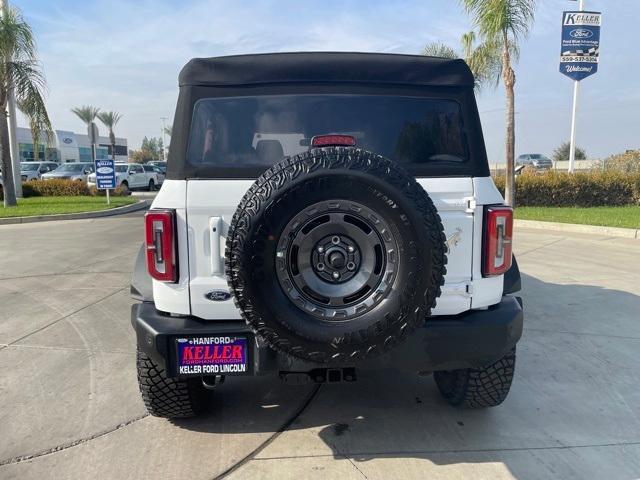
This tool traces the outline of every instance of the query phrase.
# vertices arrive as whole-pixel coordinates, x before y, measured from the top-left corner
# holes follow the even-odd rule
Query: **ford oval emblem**
[[[586,29],[579,28],[570,31],[570,36],[574,38],[583,39],[589,38],[593,36],[593,31]]]
[[[215,290],[208,292],[205,294],[205,298],[211,301],[214,301],[219,302],[228,300],[231,298],[231,294],[227,291],[223,290]]]
[[[64,143],[66,144],[70,144],[74,141],[72,139],[68,137],[64,137],[63,140]]]

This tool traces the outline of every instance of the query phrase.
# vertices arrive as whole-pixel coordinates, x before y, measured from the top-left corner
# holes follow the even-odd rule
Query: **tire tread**
[[[514,347],[510,352],[495,362],[485,367],[476,369],[463,369],[448,371],[441,371],[435,372],[434,377],[438,388],[443,396],[451,405],[473,409],[485,408],[500,405],[506,398],[510,390],[515,370],[516,353]]]
[[[245,193],[232,219],[226,243],[225,266],[229,285],[236,306],[255,333],[263,338],[273,348],[296,357],[324,363],[339,363],[343,361],[378,355],[390,349],[424,322],[440,295],[446,272],[446,239],[440,217],[431,199],[421,186],[397,164],[381,156],[362,149],[339,147],[327,147],[315,149],[284,159],[265,172]],[[251,280],[243,267],[243,247],[249,239],[254,215],[274,202],[274,196],[281,190],[303,174],[308,174],[321,169],[336,169],[355,170],[383,178],[410,200],[418,212],[430,237],[432,270],[429,274],[429,286],[419,307],[410,312],[404,305],[395,318],[384,318],[365,329],[345,335],[342,340],[343,345],[353,345],[353,349],[332,355],[325,351],[315,351],[305,346],[295,345],[283,338],[277,329],[266,323],[246,293],[246,286]],[[412,281],[405,288],[405,298],[417,295]]]
[[[200,378],[181,379],[168,377],[164,369],[146,354],[138,349],[137,354],[137,376],[141,395],[148,412],[153,416],[167,418],[185,418],[195,416],[204,411],[206,392],[199,382]]]

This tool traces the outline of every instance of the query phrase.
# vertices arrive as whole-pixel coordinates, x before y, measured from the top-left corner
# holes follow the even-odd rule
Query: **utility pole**
[[[20,162],[19,153],[17,142],[17,130],[15,92],[13,87],[11,84],[8,93],[7,103],[8,123],[8,127],[10,150],[9,154],[11,158],[13,174],[13,180],[15,188],[15,193],[17,198],[23,198]],[[8,12],[9,6],[7,0],[0,0],[0,8],[4,16]]]
[[[577,105],[578,100],[579,86],[579,80],[574,80],[573,100],[572,113],[571,133],[570,140],[570,145],[569,166],[568,170],[571,174],[574,170],[576,141],[575,143],[576,129]],[[579,0],[579,10],[584,12],[584,0]]]
[[[166,146],[165,139],[165,135],[166,123],[167,117],[161,117],[162,123],[162,160],[166,162],[166,157],[165,150]]]

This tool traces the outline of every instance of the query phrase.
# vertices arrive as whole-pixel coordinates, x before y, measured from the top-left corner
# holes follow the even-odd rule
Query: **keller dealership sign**
[[[561,45],[560,72],[576,81],[581,80],[597,72],[598,68],[601,18],[601,12],[574,11],[564,11],[563,17]]]

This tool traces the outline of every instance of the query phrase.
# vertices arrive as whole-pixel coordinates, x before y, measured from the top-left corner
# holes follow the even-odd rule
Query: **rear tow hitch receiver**
[[[281,371],[279,375],[282,381],[288,384],[297,385],[311,383],[338,383],[343,381],[348,382],[353,382],[357,380],[355,368],[319,368],[304,372],[299,372]]]
[[[202,384],[204,388],[208,390],[212,390],[223,383],[224,383],[225,377],[224,375],[217,375],[213,376],[202,376]]]

